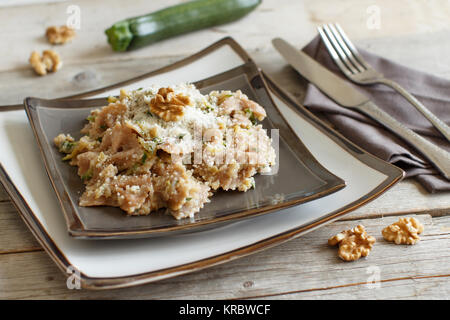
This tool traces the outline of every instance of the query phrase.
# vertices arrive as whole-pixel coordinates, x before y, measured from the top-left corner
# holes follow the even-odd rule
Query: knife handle
[[[382,110],[373,102],[369,101],[354,108],[366,114],[390,130],[412,146],[431,162],[445,177],[448,180],[450,180],[450,153],[430,142],[410,129]]]
[[[437,117],[419,101],[411,94],[398,84],[390,79],[382,78],[379,82],[391,87],[391,88],[395,90],[399,93],[420,112],[421,112],[448,141],[450,141],[450,127]]]

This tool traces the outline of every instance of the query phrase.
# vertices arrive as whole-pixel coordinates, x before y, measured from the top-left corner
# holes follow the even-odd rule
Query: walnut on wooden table
[[[161,118],[165,121],[176,121],[184,115],[184,106],[191,104],[190,98],[181,94],[175,94],[171,88],[160,88],[154,98],[152,98],[149,104],[150,111],[155,114]]]
[[[408,245],[416,244],[420,239],[419,235],[424,231],[424,226],[416,219],[412,217],[404,217],[406,218],[401,218],[396,222],[388,226],[382,230],[382,234],[385,240],[393,242],[397,244],[410,244]]]
[[[64,25],[65,26],[51,26],[47,28],[46,33],[47,40],[52,44],[64,44],[72,40],[76,35],[76,33],[74,29]]]
[[[332,237],[328,240],[328,244],[332,246],[339,245],[339,249],[338,254],[341,259],[345,261],[353,261],[358,260],[361,256],[364,257],[368,256],[376,240],[373,236],[369,236],[366,231],[363,225],[359,225],[352,229],[343,231]]]
[[[51,50],[44,50],[41,57],[38,52],[34,51],[31,54],[29,61],[31,65],[35,71],[38,75],[45,75],[49,72],[55,72],[62,66],[62,62],[59,56],[55,51]]]

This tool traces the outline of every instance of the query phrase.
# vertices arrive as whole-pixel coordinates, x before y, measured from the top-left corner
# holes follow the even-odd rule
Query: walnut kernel
[[[29,61],[31,65],[37,74],[41,75],[45,75],[49,72],[55,72],[61,67],[62,63],[58,54],[51,50],[44,50],[41,58],[38,52],[34,51],[31,54]]]
[[[416,219],[412,217],[405,218],[401,218],[396,222],[388,226],[382,230],[382,234],[385,240],[394,242],[397,244],[415,244],[421,239],[418,235],[424,231],[424,226]]]
[[[189,97],[179,94],[175,94],[171,88],[160,88],[154,98],[149,102],[150,110],[151,112],[157,115],[165,121],[176,121],[184,115],[184,106],[191,104]]]
[[[376,240],[374,237],[368,235],[363,225],[359,225],[354,228],[349,230],[343,231],[332,237],[328,240],[328,244],[333,246],[339,244],[339,249],[338,253],[339,257],[345,261],[353,261],[357,260],[362,256],[368,256]]]
[[[69,27],[64,25],[59,27],[53,26],[47,28],[46,32],[46,36],[48,40],[51,44],[63,44],[72,40],[75,36],[76,35],[75,30]]]

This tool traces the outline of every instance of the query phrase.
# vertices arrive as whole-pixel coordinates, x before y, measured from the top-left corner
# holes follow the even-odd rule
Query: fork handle
[[[356,107],[355,108],[371,117],[396,134],[411,145],[430,161],[445,177],[448,180],[450,180],[450,153],[430,142],[407,127],[382,110],[372,102],[369,101]]]
[[[438,118],[427,108],[411,94],[397,83],[389,79],[380,79],[379,82],[388,86],[395,90],[405,98],[409,102],[429,120],[442,134],[450,142],[450,127],[443,122],[443,121]]]

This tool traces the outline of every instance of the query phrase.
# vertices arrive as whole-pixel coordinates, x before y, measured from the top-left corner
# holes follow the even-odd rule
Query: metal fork
[[[373,69],[362,57],[338,23],[334,24],[326,24],[321,27],[318,27],[318,31],[327,49],[335,63],[344,74],[348,78],[353,82],[364,85],[379,84],[383,84],[388,86],[395,90],[399,93],[419,111],[437,128],[448,141],[450,141],[450,127],[437,117],[412,95],[397,83],[391,80],[386,78],[380,73]]]

